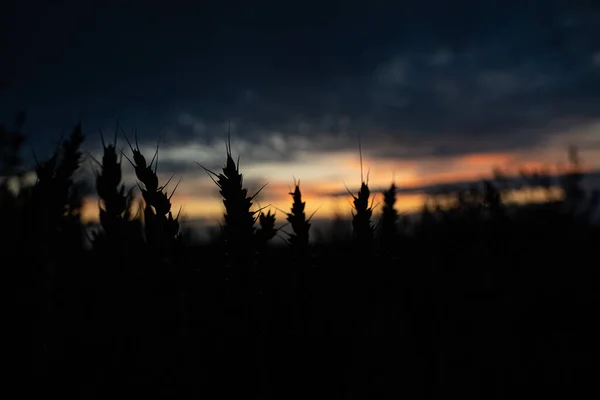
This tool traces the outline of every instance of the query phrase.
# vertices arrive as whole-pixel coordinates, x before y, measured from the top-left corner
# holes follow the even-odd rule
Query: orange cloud
[[[497,165],[505,165],[511,162],[514,158],[514,154],[508,153],[481,153],[477,154],[471,154],[460,157],[457,162],[461,165],[465,167],[478,167],[482,166],[487,168],[491,168]]]

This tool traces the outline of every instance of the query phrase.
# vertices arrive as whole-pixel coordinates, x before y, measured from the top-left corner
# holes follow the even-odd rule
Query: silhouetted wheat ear
[[[370,191],[367,183],[363,182],[357,196],[353,196],[353,234],[356,240],[360,242],[369,241],[373,239],[373,227],[371,222],[372,212],[372,208],[369,203],[370,197]]]
[[[80,165],[82,153],[79,148],[83,142],[83,137],[81,124],[77,124],[69,138],[61,141],[54,153],[46,162],[38,162],[35,153],[37,180],[32,190],[29,218],[30,234],[43,241],[43,254],[49,257],[49,251],[56,255],[65,249],[58,246],[61,240],[75,231],[73,223],[77,223],[78,216],[73,213],[69,206],[73,203],[70,198],[73,182],[73,176]]]
[[[275,213],[271,214],[271,209],[266,214],[261,211],[258,218],[259,222],[259,227],[256,232],[259,249],[263,249],[267,244],[267,242],[274,238],[277,233],[278,229],[275,228],[276,217]]]
[[[178,219],[181,208],[177,216],[173,217],[171,209],[172,205],[170,201],[176,190],[180,182],[177,183],[169,196],[165,190],[174,175],[171,176],[163,186],[159,186],[159,180],[157,174],[159,144],[157,144],[156,151],[149,165],[139,148],[136,131],[135,140],[135,149],[124,134],[133,156],[133,161],[127,158],[134,168],[137,177],[144,187],[138,183],[145,205],[143,212],[146,240],[150,246],[164,256],[169,256],[175,246],[179,241],[179,223]]]
[[[309,239],[310,221],[316,212],[316,210],[307,220],[305,212],[305,207],[306,203],[302,201],[302,196],[300,186],[300,181],[294,183],[294,190],[289,193],[293,200],[291,212],[287,214],[287,220],[292,226],[293,233],[289,234],[288,242],[294,255],[304,255],[308,249]]]
[[[389,189],[383,192],[384,202],[381,218],[380,232],[381,236],[381,242],[384,252],[390,252],[397,235],[397,223],[398,215],[395,208],[396,198],[396,187],[394,183],[392,183]]]
[[[37,181],[34,190],[34,194],[45,206],[37,204],[48,213],[46,217],[51,219],[52,223],[56,223],[68,212],[69,194],[73,182],[72,178],[80,165],[82,153],[81,154],[80,147],[83,142],[83,137],[81,124],[77,124],[71,135],[68,139],[62,141],[61,145],[47,161],[42,163],[38,162],[36,167]]]
[[[353,196],[353,210],[352,214],[353,218],[352,222],[353,230],[353,236],[355,241],[359,243],[358,251],[366,250],[370,247],[374,234],[374,230],[371,222],[372,214],[372,201],[370,205],[370,191],[368,185],[368,175],[366,183],[363,178],[362,153],[361,143],[359,137],[359,152],[361,168],[361,186],[357,196],[354,196],[348,189],[348,192]]]
[[[117,145],[118,130],[115,130],[113,143],[106,145],[102,131],[101,138],[103,149],[102,163],[98,163],[101,169],[96,174],[96,187],[98,195],[100,199],[99,219],[106,235],[110,240],[119,241],[125,235],[126,226],[129,222],[130,216],[130,211],[133,198],[131,189],[125,194],[125,185],[121,183],[122,177],[121,161],[117,154],[116,144]]]
[[[243,176],[239,170],[239,158],[237,163],[233,160],[231,152],[230,134],[228,131],[226,147],[226,164],[222,169],[222,173],[217,174],[198,163],[197,164],[206,171],[215,184],[219,187],[225,208],[223,229],[226,252],[230,265],[239,265],[249,263],[253,261],[254,252],[256,212],[251,211],[252,201],[264,186],[252,196],[247,196],[247,190],[243,186]]]

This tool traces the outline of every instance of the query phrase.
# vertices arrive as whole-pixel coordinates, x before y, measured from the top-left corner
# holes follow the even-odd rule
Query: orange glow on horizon
[[[305,212],[308,216],[316,211],[316,218],[332,218],[339,214],[343,216],[349,216],[352,208],[352,198],[349,194],[345,196],[331,196],[307,195],[303,194],[302,199],[306,204]],[[225,210],[221,199],[191,199],[182,206],[182,215],[189,218],[204,218],[220,221]],[[253,210],[259,209],[259,205],[263,207],[269,205],[277,212],[279,222],[284,221],[286,217],[281,212],[289,212],[292,205],[292,199],[290,195],[286,197],[268,198],[253,202]],[[409,213],[417,211],[423,203],[425,195],[415,194],[406,195],[402,194],[397,196],[396,209],[401,213]],[[99,207],[96,199],[90,198],[84,202],[82,210],[82,220],[87,223],[95,223],[99,221]],[[380,193],[373,193],[373,204],[377,206],[374,211],[374,215],[379,214],[382,197]],[[175,215],[180,205],[175,203],[173,207]]]
[[[514,155],[509,153],[478,153],[474,154],[470,154],[463,156],[459,158],[458,162],[466,166],[482,166],[486,168],[490,168],[490,166],[499,165],[505,165],[509,163],[514,159]]]
[[[355,195],[360,185],[360,158],[354,153],[331,153],[311,156],[306,162],[297,164],[269,162],[249,165],[241,170],[247,182],[252,182],[252,187],[248,187],[250,196],[260,187],[260,179],[269,183],[253,202],[254,209],[270,205],[285,212],[289,211],[292,201],[289,192],[294,189],[294,176],[299,180],[307,215],[318,209],[317,218],[332,218],[337,214],[350,215],[352,198],[349,194],[339,196],[346,191],[346,186]],[[363,171],[365,180],[369,171],[369,185],[372,191],[387,188],[393,180],[399,188],[411,188],[446,183],[475,180],[493,177],[493,167],[499,167],[504,171],[510,170],[510,174],[515,174],[523,167],[528,170],[537,169],[556,171],[547,163],[533,159],[526,161],[517,154],[501,152],[497,153],[479,153],[453,157],[436,158],[428,157],[421,160],[387,160],[363,159]],[[172,199],[174,215],[182,205],[182,215],[191,218],[221,219],[224,209],[217,187],[202,174],[187,176]],[[399,212],[414,212],[421,208],[426,196],[422,194],[398,195],[397,208]],[[88,223],[98,221],[98,203],[96,199],[85,199],[81,218]],[[515,194],[514,201],[536,201],[538,194]],[[374,196],[374,204],[382,203],[381,194],[372,192]],[[294,170],[300,171],[305,176],[291,175]],[[278,219],[281,223],[286,217],[278,212]]]

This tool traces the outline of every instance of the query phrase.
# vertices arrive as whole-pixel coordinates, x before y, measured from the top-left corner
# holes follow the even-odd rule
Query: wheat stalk
[[[258,219],[259,223],[259,227],[256,231],[256,236],[259,252],[264,252],[266,248],[268,242],[276,236],[278,229],[275,228],[276,216],[275,214],[271,214],[270,208],[266,214],[261,211]]]
[[[306,217],[305,210],[306,203],[302,201],[302,195],[300,187],[300,181],[294,180],[294,190],[288,193],[292,197],[293,201],[290,213],[286,213],[287,217],[287,220],[292,227],[293,233],[289,234],[288,243],[291,248],[292,254],[297,257],[302,257],[307,255],[309,244],[309,233],[311,225],[310,221],[318,210],[318,209],[313,212],[309,218]]]
[[[197,164],[206,171],[209,176],[218,187],[225,207],[223,231],[227,258],[230,266],[248,265],[252,263],[255,252],[254,246],[255,234],[256,211],[251,211],[252,201],[266,185],[262,187],[252,196],[248,196],[243,184],[243,176],[239,170],[239,157],[237,163],[233,160],[231,152],[230,132],[228,130],[226,146],[226,163],[222,170],[224,172],[218,174],[198,163]]]
[[[352,215],[353,237],[357,244],[356,250],[361,252],[370,250],[372,244],[374,233],[374,229],[371,220],[373,209],[373,204],[369,202],[371,194],[368,185],[368,174],[365,182],[363,175],[361,142],[359,136],[359,150],[361,169],[361,186],[356,196],[347,189],[349,194],[353,197],[353,208]]]
[[[68,139],[60,141],[52,156],[46,162],[39,162],[35,156],[37,179],[35,184],[31,191],[31,196],[29,200],[27,217],[28,235],[33,241],[40,241],[41,251],[39,255],[48,261],[54,262],[58,256],[66,256],[69,249],[62,246],[67,243],[63,239],[76,238],[70,234],[81,235],[78,217],[70,207],[71,193],[73,186],[73,176],[80,166],[82,154],[80,148],[83,142],[82,124],[77,124]]]
[[[389,189],[383,192],[384,202],[381,218],[380,232],[381,234],[381,244],[382,250],[386,255],[390,254],[397,235],[397,223],[398,215],[396,209],[394,208],[396,201],[396,187],[394,183],[392,183]]]
[[[159,180],[157,175],[159,144],[157,144],[156,151],[149,165],[139,148],[136,131],[135,136],[135,149],[124,134],[124,136],[132,152],[133,160],[125,156],[134,168],[136,176],[143,187],[138,183],[145,205],[143,211],[144,224],[146,236],[146,240],[151,249],[164,257],[171,255],[174,248],[180,241],[179,228],[179,222],[178,220],[181,209],[174,218],[171,209],[172,205],[170,201],[180,182],[179,180],[169,196],[165,190],[173,177],[172,175],[163,186],[159,186]]]
[[[95,160],[101,170],[96,172],[96,188],[99,198],[99,217],[101,225],[108,240],[114,244],[121,243],[126,236],[127,226],[131,217],[131,207],[133,199],[132,192],[132,188],[125,194],[125,185],[121,182],[122,178],[122,173],[121,160],[117,155],[117,149],[116,149],[118,133],[116,129],[113,142],[106,145],[102,132],[100,132],[103,149],[102,163],[100,163]],[[96,240],[101,239],[97,235]]]

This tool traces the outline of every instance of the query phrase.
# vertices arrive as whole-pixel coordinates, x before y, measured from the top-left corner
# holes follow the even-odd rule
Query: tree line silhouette
[[[103,397],[118,394],[182,398],[190,396],[264,398],[439,398],[455,394],[465,398],[500,398],[562,396],[584,393],[591,380],[593,268],[600,236],[592,217],[599,196],[582,189],[582,172],[574,150],[570,170],[561,175],[560,195],[538,204],[507,205],[503,199],[509,190],[500,174],[468,189],[431,194],[417,221],[401,220],[396,210],[397,188],[393,183],[384,193],[380,215],[374,215],[373,196],[364,177],[353,199],[351,237],[325,244],[309,242],[312,215],[307,216],[299,181],[293,183],[285,247],[269,245],[282,230],[271,210],[253,209],[256,194],[249,194],[228,142],[223,170],[217,173],[201,166],[217,186],[224,202],[224,216],[218,243],[193,245],[183,240],[179,218],[169,202],[177,186],[169,192],[157,175],[158,147],[150,162],[121,130],[108,145],[102,136],[103,157],[95,162],[100,229],[91,236],[91,249],[85,246],[87,232],[80,218],[82,199],[74,176],[84,161],[82,125],[78,124],[48,160],[36,160],[34,183],[28,184],[20,155],[25,142],[22,114],[13,128],[1,125],[0,190],[1,246],[6,288],[13,300],[8,327],[13,352],[13,371],[21,393]],[[134,190],[122,182],[123,161],[133,165],[142,204],[136,212]],[[547,175],[537,175],[534,185],[549,188]],[[120,135],[128,144],[122,153],[117,149]]]

